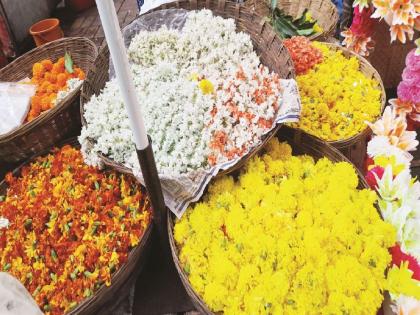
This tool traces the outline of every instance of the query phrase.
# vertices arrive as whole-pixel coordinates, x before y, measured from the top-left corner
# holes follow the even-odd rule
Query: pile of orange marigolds
[[[44,60],[34,64],[32,69],[33,75],[31,82],[37,85],[36,95],[32,97],[30,110],[26,121],[30,121],[38,117],[43,112],[50,109],[55,106],[55,101],[57,97],[57,93],[61,90],[66,89],[66,84],[69,79],[77,78],[81,80],[85,80],[85,74],[83,70],[75,66],[72,73],[70,73],[66,70],[64,56],[54,63],[50,60]]]
[[[20,176],[16,177],[9,173],[6,177],[8,187],[6,196],[0,197],[0,217],[9,220],[9,226],[0,230],[0,266],[2,271],[8,272],[21,281],[32,295],[43,312],[47,314],[63,314],[73,309],[83,300],[89,297],[103,284],[110,285],[112,274],[127,260],[130,250],[139,243],[151,220],[149,201],[143,188],[131,177],[113,172],[102,172],[95,168],[84,164],[82,155],[79,150],[67,145],[47,156],[39,158],[33,163],[22,168]]]
[[[289,39],[285,39],[283,42],[289,52],[294,63],[295,69],[297,75],[305,74],[317,64],[323,62],[323,56],[321,51],[312,45],[310,40],[303,36],[297,36]]]

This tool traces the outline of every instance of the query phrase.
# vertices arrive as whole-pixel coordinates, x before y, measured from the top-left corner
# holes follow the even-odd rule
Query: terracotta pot
[[[60,21],[54,17],[49,19],[42,20],[31,26],[29,33],[33,36],[36,46],[40,46],[44,44],[64,37],[64,33],[60,27]]]
[[[65,4],[67,8],[68,7],[72,10],[76,12],[80,12],[90,8],[94,6],[95,4],[95,0],[65,0]]]

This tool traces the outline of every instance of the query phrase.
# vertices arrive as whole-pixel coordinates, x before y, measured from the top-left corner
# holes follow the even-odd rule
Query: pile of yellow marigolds
[[[326,141],[332,141],[345,140],[358,134],[367,128],[366,121],[373,122],[381,115],[381,91],[377,80],[366,77],[359,69],[360,65],[356,57],[346,58],[341,51],[330,49],[326,44],[293,38],[286,45],[290,51],[295,64],[299,65],[306,60],[299,52],[318,50],[317,56],[322,54],[322,58],[317,58],[315,62],[305,63],[303,73],[297,76],[297,80],[302,103],[302,111],[300,121],[292,125]]]
[[[346,162],[334,163],[325,158],[315,162],[311,156],[292,156],[291,146],[274,139],[268,145],[266,154],[250,160],[236,179],[230,176],[224,176],[213,183],[202,201],[189,208],[183,218],[175,223],[174,236],[179,249],[179,258],[192,286],[212,311],[233,314],[375,314],[383,301],[382,293],[386,286],[385,271],[392,258],[386,249],[395,243],[395,231],[393,226],[383,221],[375,207],[376,194],[368,189],[358,190],[358,178],[352,165]]]

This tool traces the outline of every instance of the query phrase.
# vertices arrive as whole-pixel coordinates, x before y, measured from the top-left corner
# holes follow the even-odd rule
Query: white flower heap
[[[244,155],[249,149],[260,141],[262,135],[273,126],[275,116],[280,106],[282,92],[279,77],[260,64],[260,60],[254,51],[249,34],[235,32],[235,20],[212,16],[211,11],[204,10],[189,13],[182,31],[170,30],[165,27],[153,32],[141,32],[133,38],[128,51],[138,97],[142,106],[147,130],[152,139],[159,173],[173,176],[211,167]],[[98,164],[97,154],[102,153],[116,161],[124,164],[138,173],[139,168],[127,115],[116,81],[110,80],[99,96],[94,96],[85,107],[85,118],[88,125],[83,128],[81,137],[82,149],[89,164]],[[88,138],[93,140],[93,147],[87,145]]]

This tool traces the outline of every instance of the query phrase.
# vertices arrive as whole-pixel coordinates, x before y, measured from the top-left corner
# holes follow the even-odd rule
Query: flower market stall
[[[333,38],[339,16],[332,1],[275,1],[183,0],[146,3],[147,12],[127,22],[120,32],[119,13],[127,1],[100,0],[88,13],[99,14],[107,44],[99,50],[88,38],[69,37],[43,45],[25,54],[0,71],[0,96],[3,100],[0,127],[0,186],[0,314],[167,314],[188,312],[206,314],[355,314],[407,315],[420,314],[420,185],[413,171],[419,142],[416,131],[420,122],[420,50],[412,49],[403,57],[405,68],[399,72],[400,82],[394,89],[386,89],[381,72],[363,56],[374,53],[371,28],[377,17],[389,22],[391,39],[416,40],[420,6],[414,0],[354,1],[353,25],[343,32],[343,45]],[[19,162],[18,167],[6,167],[6,162]]]

